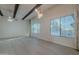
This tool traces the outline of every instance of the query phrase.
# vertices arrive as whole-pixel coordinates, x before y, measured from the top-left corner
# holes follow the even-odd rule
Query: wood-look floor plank
[[[8,55],[78,55],[79,53],[79,52],[71,48],[63,46],[53,43],[42,40],[35,38],[31,37],[33,38],[29,37],[19,37],[17,38],[13,38],[2,40],[0,42],[0,54],[3,55],[3,54]]]

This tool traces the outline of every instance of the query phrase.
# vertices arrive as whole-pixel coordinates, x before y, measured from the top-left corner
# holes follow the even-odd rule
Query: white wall
[[[40,25],[41,27],[40,32],[41,33],[37,34],[32,33],[31,35],[41,39],[53,42],[59,44],[70,47],[75,48],[76,48],[76,37],[72,38],[60,37],[55,37],[50,35],[50,20],[54,18],[68,15],[75,14],[75,6],[73,5],[57,5],[56,7],[52,8],[51,8],[48,10],[44,12],[44,16],[40,19],[36,18],[31,20],[33,21],[31,22],[38,22],[42,25]]]
[[[29,31],[28,26],[28,21],[24,21],[22,20],[10,22],[9,23],[8,18],[3,16],[2,18],[0,15],[0,38],[15,37],[16,36],[28,36],[29,34],[29,33],[28,29]]]

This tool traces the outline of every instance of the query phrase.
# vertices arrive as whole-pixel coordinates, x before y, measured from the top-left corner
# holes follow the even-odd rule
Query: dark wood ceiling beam
[[[23,20],[31,14],[34,10],[42,5],[43,4],[39,4],[35,5],[25,16],[21,19]]]
[[[15,4],[13,16],[14,19],[16,16],[16,14],[18,10],[19,6],[19,4]]]
[[[3,14],[0,9],[0,15],[3,16]]]

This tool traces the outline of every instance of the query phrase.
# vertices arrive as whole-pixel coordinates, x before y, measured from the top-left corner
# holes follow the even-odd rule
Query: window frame
[[[57,37],[61,37],[70,38],[74,38],[76,36],[72,37],[62,36],[61,33],[61,25],[62,27],[61,22],[61,18],[63,17],[72,16],[75,22],[75,15],[73,14],[70,15],[62,16],[54,18],[50,20],[50,32],[51,36]],[[52,35],[51,32],[51,21],[57,19],[59,18],[60,22],[60,36]],[[75,31],[75,27],[74,26],[74,31]],[[75,32],[74,33],[75,36]],[[74,23],[74,25],[75,25],[75,24]]]
[[[41,33],[40,32],[40,23],[36,23],[32,23],[31,26],[31,32],[35,34]],[[33,29],[34,25],[35,24],[37,25],[37,30],[36,28],[37,32],[36,33]],[[39,24],[39,32],[38,29],[38,24]],[[32,26],[33,26],[33,27],[32,28]]]
[[[54,20],[59,19],[59,24],[60,22],[60,17],[56,18],[58,17],[55,18],[50,20],[50,34],[52,29],[51,28],[51,21]],[[59,30],[59,34],[60,32],[59,36],[53,35],[51,33],[52,36],[59,37],[61,36],[60,29]],[[60,25],[60,27],[61,27],[61,26]]]
[[[61,16],[60,18],[70,16],[72,16],[75,22],[75,18],[74,14],[70,14],[72,15]],[[72,38],[74,37],[72,37],[62,36],[62,35],[61,33],[61,37]],[[61,18],[60,20],[60,25],[61,23]],[[62,28],[61,31],[62,33]],[[74,25],[75,25],[75,24],[74,23]],[[61,24],[61,26],[62,26],[62,25]],[[74,26],[74,28],[75,28],[75,27]],[[75,29],[74,30],[75,32]],[[75,33],[74,34],[75,36]]]

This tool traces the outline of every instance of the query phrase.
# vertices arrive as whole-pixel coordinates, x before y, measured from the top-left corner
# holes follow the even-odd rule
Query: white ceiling
[[[18,19],[22,19],[35,5],[36,4],[20,4],[20,5],[15,18]],[[9,16],[13,17],[14,8],[14,4],[0,4],[0,10],[2,11],[3,15],[8,17]],[[44,4],[40,7],[43,11],[43,12],[50,8],[51,7],[55,6],[53,5],[55,4]],[[25,20],[30,19],[35,16],[37,15],[35,11],[33,13],[26,18],[27,19]],[[2,17],[3,17],[3,16],[2,15]]]
[[[2,11],[3,15],[8,17],[9,15],[12,16],[13,16],[14,9],[14,5],[10,4],[12,5],[6,4],[0,4],[0,10]]]

